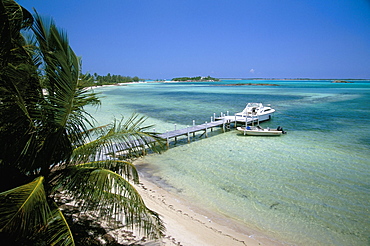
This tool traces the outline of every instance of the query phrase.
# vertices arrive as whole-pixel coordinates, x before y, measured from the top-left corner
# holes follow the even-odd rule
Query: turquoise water
[[[289,134],[278,137],[253,137],[241,135],[235,130],[220,134],[222,130],[216,130],[206,139],[198,134],[189,145],[184,138],[162,155],[147,155],[141,162],[149,164],[150,169],[146,171],[158,184],[209,210],[215,211],[223,216],[225,223],[235,220],[256,231],[255,238],[266,236],[287,244],[300,245],[370,245],[370,81],[355,81],[349,84],[337,84],[330,81],[252,81],[254,83],[272,83],[280,86],[220,86],[225,84],[246,83],[251,81],[225,81],[220,82],[196,83],[146,83],[96,89],[104,95],[102,108],[92,112],[102,125],[108,122],[114,117],[129,116],[133,111],[149,117],[148,124],[153,124],[156,131],[163,132],[192,125],[193,119],[197,125],[209,121],[213,115],[228,111],[231,115],[242,110],[247,102],[261,102],[270,105],[277,110],[272,119],[261,125],[272,127],[282,126]]]

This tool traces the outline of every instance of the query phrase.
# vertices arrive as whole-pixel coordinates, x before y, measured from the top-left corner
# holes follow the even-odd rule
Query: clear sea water
[[[328,80],[308,81],[266,81],[223,80],[219,82],[173,83],[148,83],[130,84],[126,86],[103,87],[95,90],[103,93],[102,106],[98,111],[91,111],[101,125],[107,123],[115,117],[130,116],[133,111],[148,117],[147,124],[154,124],[153,128],[159,132],[182,128],[195,123],[200,124],[210,120],[214,113],[227,112],[231,115],[242,110],[247,102],[260,102],[271,105],[276,111],[272,119],[260,125],[272,127],[282,126],[289,134],[278,137],[260,137],[244,136],[233,130],[224,133],[219,129],[215,129],[207,139],[199,134],[188,145],[186,139],[181,139],[167,151],[160,155],[154,154],[146,156],[141,162],[149,165],[145,172],[151,176],[153,181],[203,208],[217,212],[227,221],[235,220],[256,231],[264,235],[287,245],[370,245],[370,81],[352,81],[355,83],[332,83]],[[220,86],[226,84],[249,83],[247,82],[276,84],[280,86]]]

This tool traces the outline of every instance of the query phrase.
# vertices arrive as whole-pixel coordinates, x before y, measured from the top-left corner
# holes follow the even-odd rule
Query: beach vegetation
[[[197,76],[195,77],[181,77],[173,78],[172,81],[177,81],[188,82],[186,81],[193,82],[210,81],[219,81],[219,79],[208,76],[207,77]]]
[[[278,84],[264,83],[237,83],[233,84],[229,84],[213,85],[214,86],[247,86],[245,85],[250,86],[279,86]]]
[[[145,80],[141,79],[137,76],[132,77],[128,76],[116,75],[112,75],[109,73],[105,76],[97,75],[99,74],[95,73],[92,76],[90,73],[86,73],[85,75],[87,79],[89,79],[88,87],[89,86],[94,86],[109,85],[113,85],[125,83],[136,82],[143,81]]]
[[[108,221],[120,221],[121,226],[131,230],[135,229],[150,239],[160,238],[164,231],[164,225],[157,213],[147,208],[133,184],[139,182],[137,170],[129,161],[144,154],[141,148],[127,148],[134,139],[155,152],[160,152],[163,145],[161,140],[148,130],[152,126],[144,126],[145,118],[134,114],[126,120],[115,120],[110,124],[96,128],[94,119],[84,108],[88,105],[98,106],[100,102],[97,94],[85,87],[92,79],[81,73],[81,61],[69,45],[66,32],[58,28],[52,18],[43,18],[37,12],[33,15],[13,0],[0,0],[0,169],[0,245],[73,245],[82,243],[75,240],[76,232],[71,228],[75,218],[66,216],[66,202],[72,203],[78,214],[92,213]]]
[[[335,80],[331,82],[334,83],[353,83],[355,82],[343,80]]]

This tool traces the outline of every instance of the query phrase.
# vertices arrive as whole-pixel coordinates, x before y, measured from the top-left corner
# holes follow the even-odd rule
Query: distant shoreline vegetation
[[[251,86],[280,86],[277,84],[261,83],[238,83],[236,84],[230,84],[214,85],[211,86],[242,86],[246,85]]]
[[[342,80],[334,80],[336,81],[332,81],[332,83],[355,83],[353,82]]]
[[[126,83],[139,82],[144,82],[146,79],[141,79],[135,75],[134,77],[118,75],[112,75],[109,73],[105,76],[99,75],[96,73],[93,74],[87,73],[80,76],[83,77],[85,82],[85,87],[101,86],[106,85],[121,85]],[[299,78],[293,79],[283,79],[271,78],[267,79],[257,78],[248,79],[236,78],[225,78],[219,79],[208,76],[206,77],[199,76],[195,77],[179,77],[171,79],[171,81],[176,82],[213,82],[225,80],[256,80],[254,81],[263,80],[281,80],[279,81],[286,80],[329,80],[327,79],[308,79],[304,78],[298,79]],[[236,84],[224,84],[220,85],[216,84],[211,86],[242,86],[246,85],[253,86],[279,86],[278,84],[262,83],[238,83]],[[341,80],[334,80],[330,83],[355,83],[351,81]],[[165,81],[164,79],[162,80],[155,80],[158,81]],[[358,80],[367,80],[365,79],[355,79]]]
[[[271,81],[275,80],[276,81],[330,81],[333,83],[355,83],[352,81],[366,81],[370,80],[370,78],[368,79],[356,79],[352,78],[342,79],[335,79],[331,78],[321,79],[303,78],[220,78],[220,80],[245,80],[256,81],[260,80],[267,81],[265,80]]]
[[[109,73],[105,76],[98,75],[97,73],[91,74],[88,73],[84,75],[87,81],[88,81],[86,86],[88,87],[93,86],[112,85],[116,85],[117,84],[135,82],[144,81],[144,79],[140,79],[139,77],[135,76],[134,77],[118,75],[112,75]]]
[[[219,81],[219,79],[208,76],[206,77],[199,76],[195,77],[182,77],[174,78],[170,81],[174,81],[189,82],[199,82],[208,81],[206,82],[211,81]]]

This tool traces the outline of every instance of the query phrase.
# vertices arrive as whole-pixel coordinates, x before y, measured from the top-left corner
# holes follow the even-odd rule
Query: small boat
[[[262,127],[258,125],[256,126],[238,127],[237,126],[237,130],[243,132],[244,135],[259,136],[279,136],[286,133],[280,126],[275,129],[266,128],[262,128]]]

